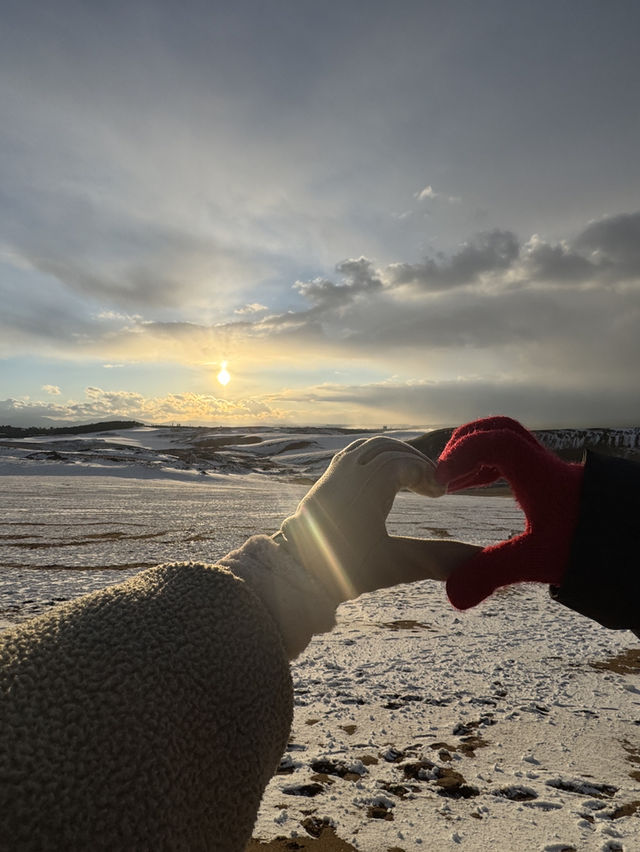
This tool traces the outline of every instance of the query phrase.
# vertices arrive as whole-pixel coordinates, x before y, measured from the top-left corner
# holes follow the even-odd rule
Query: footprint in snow
[[[314,797],[325,791],[325,787],[317,782],[304,784],[287,786],[282,789],[282,792],[286,795],[309,797]]]
[[[612,785],[584,780],[579,778],[567,779],[558,778],[545,781],[546,785],[565,792],[575,793],[581,795],[591,796],[595,798],[611,798],[618,792],[618,788]]]
[[[332,775],[346,780],[355,782],[368,772],[363,763],[359,760],[349,764],[343,761],[327,759],[318,759],[312,761],[310,765],[312,770],[316,773],[322,775]]]
[[[495,790],[493,794],[512,801],[521,802],[531,801],[537,799],[538,795],[532,788],[521,785],[512,785]]]

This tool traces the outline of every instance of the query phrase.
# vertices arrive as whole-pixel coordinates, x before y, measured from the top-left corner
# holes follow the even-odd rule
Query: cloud
[[[475,235],[450,256],[431,257],[418,264],[392,264],[381,268],[365,256],[338,263],[335,276],[296,283],[295,290],[302,303],[287,310],[267,312],[261,302],[243,306],[232,322],[213,323],[144,319],[142,315],[109,310],[82,317],[76,304],[59,303],[54,293],[46,306],[27,303],[20,312],[19,287],[0,320],[8,354],[20,339],[67,357],[99,359],[103,364],[130,361],[200,364],[230,358],[252,370],[273,363],[297,363],[313,357],[315,363],[341,365],[350,357],[364,358],[379,366],[387,360],[434,356],[459,362],[463,353],[490,360],[498,369],[548,375],[554,368],[586,369],[629,375],[640,357],[637,329],[640,314],[640,261],[636,265],[628,231],[640,216],[620,216],[587,226],[574,240],[551,243],[536,235],[522,244],[510,230],[495,230]]]
[[[243,422],[278,421],[283,419],[283,412],[261,399],[253,398],[231,400],[217,397],[212,394],[182,393],[171,393],[161,397],[146,397],[142,394],[122,390],[110,391],[95,387],[88,387],[85,392],[85,399],[58,403],[10,398],[0,401],[0,423],[16,426],[45,426],[95,422],[114,419],[133,419],[152,424],[159,424],[178,421],[193,424],[219,422]]]
[[[229,292],[245,288],[244,301],[264,300],[256,291],[264,281],[324,278],[332,260],[352,254],[413,260],[416,246],[427,237],[421,215],[399,227],[389,214],[417,189],[423,204],[444,209],[457,198],[438,187],[453,178],[475,208],[490,191],[510,228],[547,215],[556,224],[582,208],[591,215],[606,188],[608,199],[631,198],[637,139],[634,113],[622,96],[637,75],[632,27],[623,28],[616,16],[587,15],[584,32],[610,34],[598,46],[598,64],[580,60],[593,55],[592,46],[576,55],[582,74],[568,74],[562,40],[571,29],[569,12],[558,12],[558,26],[549,27],[546,15],[520,16],[504,6],[512,36],[507,56],[490,19],[478,10],[462,15],[414,2],[404,15],[394,17],[379,4],[363,17],[347,4],[329,4],[319,13],[306,4],[270,10],[252,2],[249,10],[186,2],[177,27],[169,3],[151,4],[142,16],[133,4],[117,4],[109,13],[98,4],[62,3],[60,13],[37,16],[28,4],[10,4],[0,40],[3,135],[0,230],[9,247],[34,268],[56,277],[68,290],[114,307],[173,310],[192,319],[203,302],[228,305]],[[524,99],[515,66],[529,69],[530,97]],[[453,215],[442,236],[445,245],[459,236]],[[393,72],[378,61],[385,49],[395,56]],[[539,52],[540,37],[553,39],[554,50]],[[430,176],[422,190],[414,175]],[[575,104],[568,122],[566,103]],[[498,49],[506,61],[493,62]]]
[[[181,4],[179,17],[170,4],[84,4],[64,2],[39,14],[30,3],[8,3],[0,34],[0,96],[3,122],[0,171],[0,356],[16,359],[23,355],[48,362],[34,388],[49,380],[67,384],[48,368],[52,358],[79,364],[200,364],[229,358],[261,376],[358,368],[422,377],[427,370],[448,376],[474,369],[544,382],[565,373],[567,384],[605,375],[633,390],[633,372],[638,361],[640,213],[633,211],[638,141],[637,116],[627,96],[638,79],[637,47],[628,14],[610,14],[609,4],[587,4],[577,32],[571,4],[533,4],[529,15],[504,0],[500,5],[502,28],[476,3],[459,15],[452,3],[413,3],[399,16],[389,4],[376,3],[364,16],[356,4]],[[580,227],[605,208],[615,214]]]
[[[61,188],[55,195],[33,188],[26,192],[16,186],[14,194],[0,193],[0,219],[6,251],[23,264],[57,281],[71,293],[105,306],[104,311],[115,313],[132,308],[161,309],[197,304],[206,298],[210,305],[226,303],[229,287],[241,292],[247,280],[268,274],[273,264],[267,253],[256,246],[249,257],[243,247],[221,242],[212,234],[196,235],[156,218],[134,219],[128,210],[90,197],[76,196],[71,190]]]
[[[348,130],[335,116],[328,124],[335,143],[329,158],[325,141],[329,116],[317,104],[329,94],[318,54],[312,63],[294,35],[316,44],[306,14],[265,13],[256,3],[249,16],[233,10],[224,13],[187,3],[177,29],[167,4],[156,4],[145,20],[124,6],[107,15],[97,8],[80,12],[75,3],[57,16],[34,17],[27,9],[11,8],[0,36],[0,97],[3,119],[3,145],[0,155],[0,245],[20,263],[60,282],[68,291],[113,309],[173,310],[193,316],[201,306],[230,309],[241,291],[246,302],[261,301],[260,286],[277,278],[287,283],[351,252],[354,231],[364,252],[380,241],[350,215],[354,190],[370,176],[361,174],[344,187],[332,178],[342,162],[350,168],[357,137],[368,132],[355,120]],[[386,187],[376,187],[378,210],[388,212]],[[338,26],[331,33],[340,41],[347,36]],[[317,21],[325,28],[333,16],[330,12]],[[246,47],[239,53],[234,44],[241,36]],[[361,32],[361,22],[352,22],[354,33]]]
[[[417,264],[378,265],[368,257],[349,258],[336,265],[334,275],[295,284],[297,303],[285,310],[269,310],[260,302],[245,304],[234,320],[215,323],[144,318],[145,314],[106,309],[82,315],[76,302],[58,302],[54,290],[45,305],[19,301],[20,289],[17,285],[0,322],[6,354],[13,354],[17,343],[61,357],[109,364],[150,363],[204,365],[227,359],[251,389],[238,402],[209,396],[160,398],[148,406],[146,400],[119,392],[115,397],[98,388],[88,390],[86,399],[56,416],[91,419],[101,416],[125,416],[145,420],[190,419],[214,416],[244,418],[290,416],[271,396],[276,378],[295,370],[302,385],[305,373],[364,370],[375,376],[391,374],[422,380],[431,375],[441,383],[441,400],[445,399],[442,383],[453,377],[483,376],[484,385],[469,382],[468,407],[475,407],[477,386],[493,400],[487,389],[492,382],[502,389],[495,410],[511,397],[525,411],[519,389],[527,387],[546,412],[564,410],[562,399],[576,399],[577,410],[590,410],[579,395],[609,387],[604,399],[618,393],[629,409],[637,398],[637,365],[640,361],[640,266],[631,243],[640,216],[626,214],[589,224],[573,238],[551,243],[537,234],[522,243],[512,231],[495,229],[475,235],[450,256],[438,255]],[[407,418],[415,408],[401,405],[401,398],[416,399],[417,390],[404,389],[396,398]],[[352,416],[373,413],[360,398]],[[302,408],[291,410],[305,420],[311,415]],[[457,384],[458,392],[466,394],[466,384]],[[544,404],[542,388],[548,389],[548,402]],[[337,409],[332,420],[344,422]]]
[[[640,277],[640,211],[633,213],[607,217],[590,224],[580,233],[575,241],[576,249],[582,252],[588,252],[595,267],[603,270],[613,277]]]
[[[0,277],[0,297],[2,304],[0,315],[0,358],[20,354],[48,355],[59,354],[65,357],[72,356],[81,339],[93,339],[100,334],[102,323],[86,313],[86,308],[78,298],[68,295],[56,282],[48,281],[48,286],[41,289],[30,281],[26,272],[13,279],[11,268],[3,267]]]
[[[457,196],[452,196],[440,193],[434,191],[431,185],[427,185],[419,192],[415,193],[414,197],[419,201],[434,200],[441,200],[453,204],[460,203],[461,199]]]
[[[351,303],[359,296],[371,296],[382,289],[383,283],[375,271],[372,262],[363,256],[357,259],[348,259],[337,265],[336,270],[343,278],[344,283],[336,285],[328,279],[317,278],[310,282],[296,282],[294,287],[301,295],[315,306],[326,310],[338,308]]]
[[[462,286],[476,281],[480,275],[502,273],[514,264],[518,257],[520,249],[517,237],[510,231],[497,229],[480,233],[449,258],[441,257],[437,259],[429,258],[420,264],[398,263],[389,268],[394,285],[409,285],[426,290],[435,291]]]
[[[8,398],[0,401],[0,424],[21,427],[59,425],[70,422],[67,418],[68,410],[67,406],[61,403],[57,404],[53,402],[34,401],[27,399]]]
[[[430,199],[436,197],[436,193],[432,189],[431,185],[428,185],[418,193],[414,196],[420,201],[427,199]]]
[[[255,302],[243,306],[234,310],[234,314],[242,316],[247,315],[254,315],[259,313],[263,313],[268,311],[268,307],[259,303]]]
[[[86,388],[85,399],[60,403],[12,399],[0,400],[0,422],[16,426],[59,425],[114,419],[137,419],[152,425],[179,421],[183,424],[256,423],[362,424],[367,426],[387,424],[431,427],[457,424],[479,417],[506,412],[532,428],[584,425],[599,426],[634,425],[639,421],[636,400],[620,392],[620,388],[600,378],[587,386],[574,385],[570,382],[550,384],[527,377],[494,377],[471,376],[452,380],[409,380],[389,379],[379,382],[355,384],[327,383],[236,400],[223,399],[211,394],[171,393],[161,397],[150,397],[126,391],[107,391],[97,387]]]
[[[618,284],[631,281],[640,281],[640,212],[607,217],[589,224],[571,241],[564,240],[552,245],[535,234],[523,247],[523,259],[526,274],[532,279],[539,282],[574,282],[578,284]]]
[[[470,378],[445,381],[389,381],[357,385],[323,384],[297,392],[292,391],[273,397],[273,403],[292,412],[322,411],[326,422],[377,424],[400,424],[430,427],[459,424],[477,418],[503,413],[507,413],[533,428],[583,425],[598,426],[634,425],[637,421],[638,412],[636,404],[603,381],[588,388],[565,386],[551,387],[547,384],[523,379]]]
[[[47,394],[55,396],[61,395],[61,391],[60,387],[53,385],[43,385],[41,389],[47,393]]]
[[[533,280],[539,282],[571,282],[584,283],[590,281],[594,276],[596,270],[589,259],[578,253],[565,242],[552,245],[544,241],[537,235],[533,235],[523,248],[523,261],[527,275]]]

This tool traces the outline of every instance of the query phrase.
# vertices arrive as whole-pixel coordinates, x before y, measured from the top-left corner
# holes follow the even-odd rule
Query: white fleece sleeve
[[[210,852],[242,852],[248,843],[263,792],[288,741],[293,708],[291,677],[281,635],[273,618],[249,585],[227,570],[212,565],[185,563],[151,568],[122,583],[74,600],[5,632],[0,639],[0,850],[12,852],[138,850],[206,850]]]
[[[234,575],[245,582],[260,599],[277,624],[289,659],[293,659],[301,653],[309,642],[313,634],[327,632],[335,626],[335,614],[337,603],[304,569],[285,548],[266,535],[257,535],[250,538],[238,549],[231,552],[216,563],[231,570]]]

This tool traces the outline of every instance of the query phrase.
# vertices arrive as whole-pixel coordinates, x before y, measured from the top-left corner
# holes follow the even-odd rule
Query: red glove
[[[525,532],[510,540],[486,548],[469,559],[453,572],[447,580],[447,593],[454,606],[463,610],[475,605],[491,594],[496,588],[523,581],[534,581],[560,585],[568,562],[572,537],[578,520],[580,491],[583,473],[583,465],[565,463],[542,446],[521,424],[507,417],[493,417],[470,423],[456,430],[441,454],[436,471],[436,481],[446,485],[449,492],[490,483],[501,477],[506,478],[526,516]]]

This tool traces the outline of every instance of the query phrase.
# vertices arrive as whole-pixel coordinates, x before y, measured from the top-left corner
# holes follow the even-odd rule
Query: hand
[[[455,607],[465,609],[475,605],[491,594],[496,588],[519,582],[530,581],[560,584],[568,562],[572,537],[578,520],[580,491],[583,473],[583,465],[566,463],[547,450],[521,424],[507,417],[493,417],[470,423],[456,430],[441,454],[436,471],[437,482],[447,485],[448,492],[491,483],[500,477],[506,478],[526,516],[526,529],[521,535],[481,551],[455,570],[447,581],[447,594]]]
[[[295,514],[284,521],[282,528],[286,546],[337,602],[352,598],[366,591],[424,578],[446,579],[451,570],[479,548],[455,541],[425,540],[389,536],[384,525],[397,493],[404,486],[422,495],[439,496],[446,490],[435,481],[435,464],[418,451],[401,441],[387,437],[356,440],[335,456],[326,472],[300,503]]]

